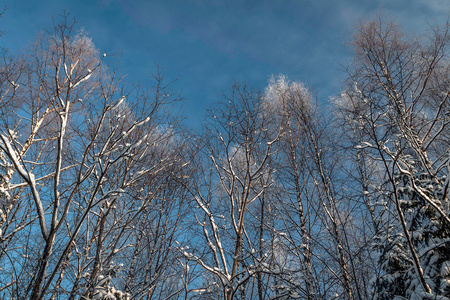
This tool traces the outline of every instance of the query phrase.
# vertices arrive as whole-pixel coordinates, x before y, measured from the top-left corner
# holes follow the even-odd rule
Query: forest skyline
[[[284,12],[301,2],[242,2],[234,17],[250,16],[245,33],[228,20],[230,9],[219,2],[159,6],[153,3],[137,7],[118,1],[103,1],[92,6],[105,11],[117,9],[125,19],[135,17],[135,24],[158,32],[149,41],[169,54],[169,66],[156,67],[150,78],[140,81],[149,68],[140,54],[151,48],[129,27],[102,37],[77,24],[69,10],[59,14],[37,37],[33,26],[29,37],[19,31],[0,48],[0,299],[107,300],[156,299],[235,299],[450,300],[450,21],[425,25],[411,16],[412,24],[404,27],[388,13],[378,12],[353,24],[351,32],[342,31],[349,49],[329,52],[338,31],[322,32],[335,23],[329,20],[323,28],[313,14],[303,19],[309,31],[276,35],[263,20],[253,25],[254,17],[275,16],[282,26],[295,21],[295,12]],[[105,49],[102,38],[125,39],[126,51],[135,50],[135,62]],[[319,47],[305,49],[311,53],[295,64],[295,46],[315,34]],[[218,68],[214,76],[203,68],[219,61],[236,63],[246,77],[235,76],[233,66]],[[411,8],[445,11],[445,1],[417,2]],[[168,72],[199,64],[197,70],[174,82]],[[350,57],[341,76],[332,70],[346,50]],[[25,17],[4,19],[6,10],[0,15],[7,33]],[[308,2],[310,11],[333,12],[333,6],[327,8]],[[194,91],[192,102],[182,97],[186,84]],[[205,55],[198,42],[206,47],[205,65],[190,54]],[[265,75],[273,64],[288,72]],[[208,19],[211,7],[226,12]],[[221,88],[222,95],[214,99],[204,96]],[[243,68],[241,62],[260,65],[261,69]],[[288,70],[301,67],[300,80]],[[153,19],[140,16],[153,8]],[[126,38],[141,40],[143,45],[131,44]],[[203,7],[198,15],[188,9]],[[277,12],[273,4],[286,4]],[[193,48],[184,48],[183,37]],[[179,46],[173,53],[168,46]],[[316,70],[308,69],[310,62]]]
[[[235,81],[245,81],[263,90],[272,75],[284,74],[292,80],[304,82],[325,104],[329,98],[339,93],[341,83],[345,76],[345,70],[352,57],[351,49],[348,44],[354,27],[358,22],[377,14],[396,20],[407,32],[424,32],[428,26],[445,22],[449,9],[445,1],[436,0],[430,1],[419,0],[409,1],[233,1],[128,1],[18,1],[6,0],[1,3],[7,9],[0,20],[0,27],[4,34],[0,41],[1,45],[13,51],[23,49],[36,38],[37,34],[52,27],[52,19],[56,20],[65,11],[77,20],[78,31],[83,28],[100,51],[106,51],[120,60],[120,74],[131,83],[139,82],[145,85],[151,82],[151,75],[157,72],[156,64],[163,68],[167,80],[175,82],[172,87],[186,99],[183,108],[188,121],[198,128],[199,122],[204,116],[204,109],[213,106]]]

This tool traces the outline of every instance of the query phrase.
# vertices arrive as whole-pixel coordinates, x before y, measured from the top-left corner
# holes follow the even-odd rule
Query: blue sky
[[[259,0],[222,0],[149,1],[93,0],[66,1],[62,0],[0,0],[0,5],[8,7],[0,21],[0,30],[4,32],[0,44],[14,51],[25,47],[42,29],[51,27],[53,17],[56,21],[65,8],[78,21],[77,27],[87,31],[100,51],[121,54],[119,73],[126,75],[125,81],[151,85],[151,74],[156,72],[155,62],[163,67],[167,79],[177,79],[172,87],[181,92],[185,99],[184,110],[188,123],[195,127],[202,116],[205,108],[214,105],[231,86],[234,80],[244,80],[259,88],[264,88],[271,74],[285,74],[292,80],[302,81],[324,99],[338,92],[340,83],[345,75],[344,68],[351,57],[351,49],[346,46],[356,22],[380,12],[394,19],[408,31],[413,32],[424,31],[428,25],[445,22],[450,12],[450,0],[310,0]]]

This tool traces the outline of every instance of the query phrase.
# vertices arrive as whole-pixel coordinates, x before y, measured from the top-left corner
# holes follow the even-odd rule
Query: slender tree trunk
[[[264,193],[263,193],[261,201],[261,208],[260,212],[261,216],[260,226],[259,243],[259,259],[262,260],[264,254],[263,252],[264,226],[264,212],[265,212],[264,208],[265,204],[265,200]],[[261,272],[258,272],[257,275],[258,294],[259,300],[263,300],[263,294],[262,279]]]
[[[304,264],[305,268],[305,273],[306,296],[308,300],[314,299],[315,291],[314,291],[312,267],[312,260],[310,248],[310,242],[309,233],[306,226],[307,222],[305,216],[303,204],[302,199],[302,195],[300,183],[300,175],[299,168],[297,160],[297,156],[296,147],[292,140],[292,133],[290,129],[290,153],[291,165],[293,169],[294,173],[294,177],[296,196],[297,206],[300,224],[300,228],[301,236],[303,247]]]

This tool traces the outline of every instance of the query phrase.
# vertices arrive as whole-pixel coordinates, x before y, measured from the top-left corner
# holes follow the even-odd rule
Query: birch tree
[[[300,268],[291,263],[291,277],[297,278],[289,284],[303,297],[310,299],[320,299],[324,297],[341,297],[353,300],[356,277],[353,273],[352,252],[347,237],[349,222],[349,212],[347,202],[339,188],[342,184],[343,173],[339,172],[339,162],[344,159],[339,148],[338,132],[332,131],[335,124],[333,119],[323,115],[314,102],[312,93],[301,82],[291,82],[282,75],[271,79],[266,94],[267,110],[284,124],[285,131],[278,144],[279,150],[277,158],[277,183],[279,187],[280,213],[287,235],[285,241]]]
[[[183,162],[175,128],[167,123],[170,119],[166,109],[174,99],[169,95],[161,77],[157,77],[157,84],[153,90],[134,89],[126,90],[113,70],[104,63],[110,58],[107,54],[100,54],[84,31],[74,35],[72,24],[66,16],[62,23],[40,36],[29,52],[17,57],[2,56],[0,142],[2,167],[1,248],[0,258],[4,267],[0,279],[1,291],[13,299],[54,299],[59,297],[88,299],[106,296],[121,299],[137,291],[128,286],[113,286],[123,276],[121,255],[139,247],[134,239],[135,225],[145,235],[156,226],[165,233],[159,237],[169,244],[177,226],[177,222],[149,223],[144,220],[147,211],[157,207],[170,216],[178,210],[173,203],[180,201],[181,193],[170,194],[161,190],[170,183],[170,177],[176,174]],[[143,286],[143,289],[152,289],[162,269],[146,271],[146,276],[154,281]],[[158,246],[152,253],[169,256],[170,251]],[[161,198],[168,201],[166,207],[161,207]],[[164,242],[155,240],[158,245]]]
[[[373,279],[376,296],[381,299],[390,299],[397,296],[418,299],[428,299],[450,295],[447,285],[448,237],[449,213],[447,204],[448,200],[448,94],[449,87],[448,66],[448,24],[430,30],[427,36],[407,36],[401,32],[398,25],[381,21],[369,21],[359,26],[353,42],[355,53],[354,64],[349,70],[349,82],[344,96],[353,104],[348,110],[355,114],[354,121],[362,135],[358,147],[370,154],[384,171],[384,181],[377,184],[385,202],[390,209],[390,219],[380,218],[382,228],[376,238],[376,247],[380,256],[379,263],[381,270]]]
[[[301,273],[295,267],[293,263],[291,273],[300,273],[304,285],[297,289],[305,291],[302,295],[307,299],[314,299],[316,292],[312,261],[312,234],[311,230],[313,226],[311,206],[306,178],[308,161],[305,149],[307,135],[303,123],[314,118],[314,113],[311,93],[300,82],[291,82],[285,77],[280,75],[279,77],[272,77],[266,89],[265,100],[266,114],[273,116],[274,124],[285,126],[285,131],[278,144],[277,167],[277,179],[279,187],[277,195],[281,195],[279,204],[281,204],[280,215],[284,224],[290,251],[299,258]]]
[[[231,299],[238,297],[247,298],[254,289],[246,286],[256,278],[257,273],[276,272],[268,268],[267,258],[271,253],[258,254],[258,246],[256,241],[250,238],[249,225],[252,219],[250,211],[257,201],[268,189],[272,183],[272,171],[270,161],[274,154],[273,146],[279,138],[282,129],[269,130],[261,110],[261,94],[245,85],[235,85],[225,103],[210,112],[203,139],[203,166],[196,185],[190,190],[197,208],[196,216],[197,224],[203,233],[199,238],[206,244],[204,252],[183,250],[186,257],[199,263],[213,279],[201,291],[206,294],[216,291],[216,297]]]

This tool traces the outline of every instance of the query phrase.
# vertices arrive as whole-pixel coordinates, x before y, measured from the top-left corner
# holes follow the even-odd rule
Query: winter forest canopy
[[[177,108],[180,99],[161,73],[155,74],[152,87],[134,86],[124,83],[116,70],[116,59],[98,51],[90,37],[75,27],[68,17],[39,36],[33,44],[18,54],[1,48],[0,77],[0,299],[359,299],[450,299],[450,206],[449,199],[450,143],[450,104],[449,23],[430,28],[425,35],[406,35],[395,23],[378,19],[357,25],[350,43],[353,52],[340,93],[329,99],[318,99],[306,83],[291,81],[284,75],[272,76],[264,90],[255,89],[248,83],[238,82],[225,92],[220,103],[209,109],[201,130],[194,132],[184,125]]]

